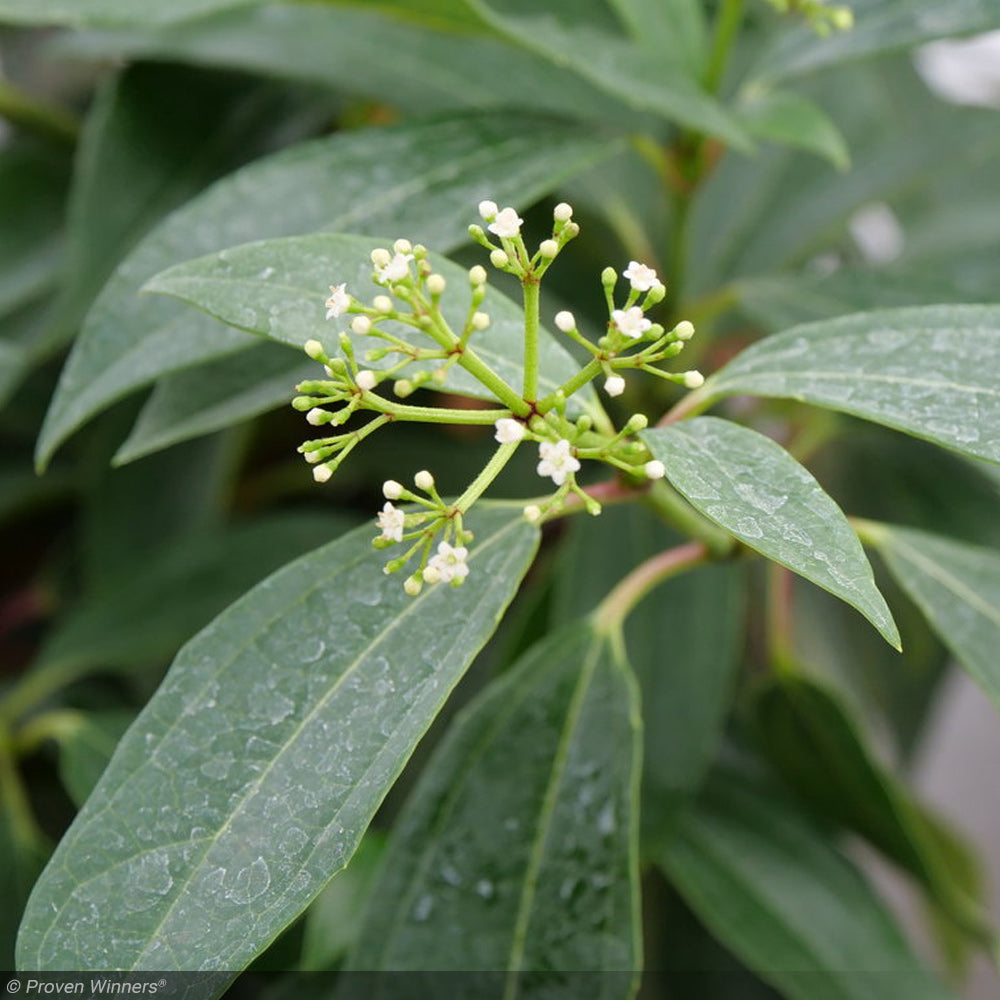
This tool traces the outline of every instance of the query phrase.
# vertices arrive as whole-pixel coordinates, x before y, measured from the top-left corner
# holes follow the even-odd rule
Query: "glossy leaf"
[[[237,355],[168,376],[159,381],[140,413],[128,437],[115,455],[114,464],[122,465],[179,442],[225,428],[289,403],[298,382],[316,375],[316,363],[282,345],[265,343]]]
[[[711,398],[740,394],[790,398],[852,414],[934,442],[967,455],[1000,463],[1000,306],[955,305],[912,308],[859,314],[798,327],[754,344],[708,380],[703,392]]]
[[[34,969],[241,969],[307,906],[331,876],[348,862],[377,808],[456,682],[494,628],[532,558],[538,535],[515,510],[486,507],[470,519],[476,538],[464,587],[428,586],[417,599],[405,596],[399,577],[382,573],[389,555],[371,550],[372,527],[363,527],[285,567],[245,595],[184,647],[163,684],[121,743],[111,764],[35,888],[19,937],[19,966]]]
[[[982,903],[982,885],[969,886],[951,867],[952,856],[940,848],[945,837],[950,844],[955,836],[943,832],[943,823],[929,818],[922,807],[913,800],[903,785],[874,759],[844,704],[829,690],[805,677],[784,676],[758,689],[753,704],[753,716],[759,741],[777,772],[821,818],[859,834],[921,882],[937,906],[969,934],[988,944],[989,934]]]
[[[731,564],[700,568],[660,584],[626,618],[624,630],[627,653],[641,686],[644,742],[644,821],[657,817],[697,790],[716,752],[733,695],[736,675],[743,652],[743,612],[746,578],[740,566]],[[566,622],[591,612],[621,578],[656,553],[680,543],[681,539],[643,506],[633,504],[607,507],[599,518],[574,519],[568,529],[555,576],[552,613],[557,621]]]
[[[731,114],[683,70],[663,59],[660,53],[630,42],[614,30],[613,22],[604,5],[587,0],[566,0],[557,7],[541,9],[531,3],[501,4],[491,0],[468,0],[469,6],[498,33],[529,50],[570,68],[586,81],[620,100],[634,110],[652,113],[722,139],[735,148],[747,151],[753,147],[746,134]]]
[[[746,545],[810,580],[858,609],[894,647],[899,648],[899,636],[886,603],[876,587],[871,569],[858,539],[839,507],[822,489],[811,474],[775,442],[751,430],[717,418],[703,417],[645,432],[643,436],[653,455],[665,464],[669,481],[701,512],[733,534]]]
[[[199,192],[207,183],[260,153],[275,133],[275,119],[281,122],[287,141],[295,131],[294,110],[285,90],[272,84],[253,85],[215,72],[165,65],[136,65],[111,77],[99,90],[85,122],[78,150],[68,212],[68,243],[66,276],[52,310],[45,353],[52,353],[72,338],[93,300],[120,260],[159,219]]]
[[[921,609],[937,633],[995,704],[1000,708],[1000,660],[996,654],[1000,644],[1000,553],[916,530],[897,526],[879,525],[871,530],[871,539],[901,586]]]
[[[908,50],[921,44],[938,39],[984,32],[1000,27],[1000,5],[994,0],[950,0],[946,5],[933,0],[864,0],[850,5],[855,15],[855,24],[851,30],[819,37],[807,27],[803,26],[784,32],[774,45],[764,51],[757,68],[757,74],[770,79],[793,77],[846,62],[871,57],[891,51]]]
[[[250,588],[289,559],[343,532],[352,523],[345,517],[301,513],[268,517],[227,529],[191,531],[173,538],[170,545],[143,558],[143,574],[136,578],[133,564],[90,592],[90,596],[57,622],[21,685],[37,700],[40,692],[56,690],[72,680],[96,670],[121,670],[165,662],[194,633]]]
[[[453,25],[444,24],[437,17],[399,18],[383,5],[368,2],[363,7],[350,4],[287,3],[237,9],[152,31],[116,31],[90,32],[57,40],[57,51],[76,59],[159,59],[230,68],[281,78],[334,87],[414,113],[472,108],[530,108],[533,113],[548,112],[574,119],[601,120],[619,130],[638,124],[642,117],[617,99],[585,81],[565,67],[493,36],[469,33],[456,37]],[[503,88],[494,84],[499,75],[504,78]]]
[[[886,909],[858,872],[834,846],[787,801],[739,775],[717,775],[694,809],[681,817],[673,835],[663,845],[658,858],[669,880],[719,940],[762,978],[791,1000],[869,1000],[885,996],[886,988],[911,1000],[943,1000],[954,995],[918,964]]]
[[[264,2],[261,0],[175,0],[167,5],[138,3],[133,0],[0,0],[0,23],[32,25],[64,25],[77,27],[94,24],[124,24],[142,26],[158,24],[181,20],[232,7]]]
[[[615,144],[553,121],[517,114],[454,117],[355,132],[300,145],[253,164],[220,181],[157,227],[124,261],[93,306],[63,372],[38,443],[37,460],[43,466],[57,446],[79,426],[114,401],[164,375],[249,349],[256,341],[164,298],[136,295],[146,280],[179,260],[251,239],[280,236],[321,227],[379,234],[403,232],[445,253],[466,240],[470,216],[483,195],[524,205],[613,150]],[[369,170],[379,169],[379,184],[374,188]]]
[[[467,975],[451,980],[451,996],[514,995],[530,997],[550,996],[551,982],[534,974],[558,969],[561,976],[586,971],[626,975],[591,977],[589,995],[605,998],[629,996],[633,971],[639,966],[636,822],[639,745],[638,706],[629,668],[617,660],[609,642],[578,621],[545,638],[463,712],[434,756],[399,820],[350,969],[385,971],[412,970],[496,973],[489,983]]]
[[[634,42],[673,64],[683,66],[695,79],[700,75],[707,51],[707,35],[706,12],[699,0],[609,0],[609,5],[615,10]]]
[[[766,91],[745,100],[738,109],[741,122],[748,132],[756,138],[768,140],[814,153],[826,159],[840,170],[845,170],[850,164],[850,154],[845,139],[828,115],[816,104],[800,95],[785,91]]]
[[[321,341],[330,353],[341,353],[336,339],[339,327],[326,319],[325,301],[331,283],[346,282],[348,292],[367,303],[385,290],[372,282],[371,238],[322,233],[248,244],[175,266],[148,281],[144,290],[175,296],[240,329],[300,348],[309,338]],[[523,362],[524,319],[522,309],[496,289],[488,289],[481,308],[492,318],[488,331],[470,341],[471,348],[508,384],[519,391],[524,379]],[[434,254],[429,257],[435,272],[446,278],[450,292],[444,299],[444,313],[454,331],[460,332],[468,313],[470,297],[468,270]],[[550,334],[540,338],[539,393],[546,396],[572,377],[580,366]],[[459,393],[492,399],[492,394],[458,364],[449,368],[444,387]],[[584,408],[598,414],[595,393],[587,389],[571,398],[568,410]],[[405,327],[385,324],[388,331],[419,342],[422,347],[437,348],[436,342]],[[368,349],[384,347],[384,342],[376,338],[354,337],[355,353],[362,359]],[[370,362],[372,369],[387,368],[397,364],[398,356]],[[414,370],[439,366],[439,359],[412,365]]]

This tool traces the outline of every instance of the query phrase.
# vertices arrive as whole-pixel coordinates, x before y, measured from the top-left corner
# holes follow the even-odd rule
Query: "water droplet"
[[[258,857],[251,865],[239,871],[236,876],[233,887],[226,894],[226,898],[234,903],[245,904],[257,898],[265,892],[270,884],[270,873],[266,862],[262,857]]]

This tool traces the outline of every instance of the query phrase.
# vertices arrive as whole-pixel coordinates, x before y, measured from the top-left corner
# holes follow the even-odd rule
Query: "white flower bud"
[[[526,427],[520,422],[511,418],[500,418],[495,423],[495,440],[503,444],[518,442],[523,439],[526,433]]]
[[[360,370],[355,378],[355,382],[358,387],[364,391],[369,391],[375,388],[377,381],[377,377],[373,371],[369,370]]]
[[[498,211],[498,207],[495,202],[488,200],[484,200],[479,203],[478,208],[478,212],[483,220],[489,222],[495,217]]]
[[[434,488],[435,481],[433,476],[428,470],[421,470],[415,475],[414,480],[416,487],[427,492]]]
[[[388,296],[380,295],[373,300],[373,307],[379,312],[387,315],[393,311],[393,302]]]
[[[665,474],[665,466],[660,460],[652,460],[644,464],[644,471],[647,477],[652,480],[664,478]]]
[[[535,523],[539,521],[542,515],[541,509],[537,505],[531,504],[524,507],[523,512],[523,517],[530,523]]]
[[[325,353],[322,345],[318,340],[310,339],[304,345],[304,351],[310,358],[317,361],[321,360]]]
[[[475,286],[479,286],[487,282],[487,273],[484,267],[480,265],[476,265],[469,269],[469,280],[471,285]]]
[[[446,283],[444,277],[439,274],[435,273],[427,277],[426,285],[428,292],[434,296],[439,296],[445,291]]]
[[[404,592],[410,597],[416,596],[422,591],[422,581],[415,575],[406,579],[403,586]]]
[[[432,565],[427,565],[423,571],[423,580],[429,584],[434,584],[440,581],[440,573],[436,566]]]
[[[318,465],[313,468],[313,478],[318,483],[325,483],[332,477],[332,471],[330,467],[326,465]]]
[[[490,326],[491,319],[488,313],[478,311],[473,314],[471,321],[473,329],[480,331],[484,330]]]
[[[556,205],[553,212],[554,219],[558,222],[566,222],[572,217],[573,209],[570,204],[563,202]]]
[[[370,257],[372,264],[378,267],[384,267],[389,264],[392,255],[384,248],[377,248],[371,251]]]
[[[387,500],[395,500],[399,499],[404,491],[404,487],[398,482],[394,480],[388,480],[383,483],[382,489],[383,495]]]
[[[548,239],[541,242],[539,246],[539,250],[543,258],[550,259],[554,258],[557,254],[559,250],[558,243],[554,240]]]
[[[683,373],[683,384],[690,389],[695,389],[703,386],[705,380],[703,375],[699,372],[695,370],[691,370]]]
[[[401,254],[409,254],[413,250],[412,245],[409,240],[402,238],[395,240],[393,247],[394,251]]]
[[[560,331],[568,333],[576,328],[576,321],[573,313],[567,310],[563,310],[556,314],[554,320],[555,324]]]
[[[372,325],[371,319],[365,315],[357,315],[352,319],[351,326],[352,331],[358,335],[366,335],[370,332]]]
[[[494,249],[490,255],[490,260],[494,267],[501,269],[505,267],[509,264],[509,258],[506,252],[501,249]]]
[[[684,341],[690,340],[693,336],[695,332],[695,327],[690,321],[684,320],[675,325],[673,332],[678,339]]]
[[[320,461],[323,456],[320,450],[305,453],[304,457],[307,463],[314,465]]]
[[[326,411],[319,407],[315,407],[310,409],[306,417],[308,424],[315,426],[320,426],[326,422],[327,415]]]
[[[626,385],[625,379],[619,375],[611,375],[606,380],[604,384],[604,390],[609,396],[616,397],[622,395],[625,389]]]

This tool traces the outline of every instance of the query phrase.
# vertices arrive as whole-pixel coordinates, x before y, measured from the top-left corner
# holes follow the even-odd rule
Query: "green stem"
[[[535,402],[537,394],[539,355],[538,339],[539,333],[539,307],[540,285],[534,275],[528,274],[522,283],[525,323],[523,396],[526,401]]]
[[[38,841],[41,835],[32,810],[28,796],[16,763],[11,735],[6,726],[0,726],[0,806],[8,817],[15,839],[23,845]]]
[[[722,84],[730,53],[742,21],[744,5],[743,0],[722,0],[716,17],[712,42],[704,77],[705,88],[712,94],[717,94]]]
[[[512,457],[520,442],[502,443],[484,468],[454,504],[454,508],[458,513],[465,514],[497,477]]]
[[[716,399],[705,384],[702,388],[690,392],[684,397],[658,421],[656,427],[665,427],[681,420],[695,416],[703,412],[715,403]]]
[[[645,496],[645,504],[666,522],[684,534],[702,543],[711,554],[716,557],[728,555],[736,545],[734,538],[702,515],[668,484],[663,479],[653,484]]]
[[[80,127],[75,118],[63,109],[43,101],[16,88],[8,81],[0,80],[0,116],[16,126],[50,139],[54,139],[64,144],[75,145],[79,137]]]
[[[512,416],[511,409],[456,409],[418,406],[402,404],[378,396],[378,411],[391,416],[396,420],[435,423],[473,425],[493,425],[498,419]]]
[[[536,411],[543,415],[553,408],[556,402],[558,393],[562,393],[563,397],[568,398],[602,372],[600,359],[595,358],[590,361],[572,377],[556,390],[537,403]]]
[[[792,633],[792,622],[793,576],[787,568],[776,563],[770,563],[768,567],[768,642],[771,665],[775,672],[781,675],[793,675],[796,671]]]
[[[889,534],[887,527],[882,523],[852,516],[848,518],[849,523],[864,544],[875,547],[881,545]]]
[[[84,722],[84,715],[78,711],[63,709],[46,712],[32,718],[17,731],[15,742],[17,752],[24,754],[32,753],[44,742],[49,739],[57,740],[70,738],[79,731]]]
[[[658,584],[682,572],[707,562],[711,556],[707,547],[699,542],[690,542],[660,553],[641,564],[620,581],[593,613],[592,618],[595,627],[599,632],[610,633],[617,631],[626,617],[645,596]]]

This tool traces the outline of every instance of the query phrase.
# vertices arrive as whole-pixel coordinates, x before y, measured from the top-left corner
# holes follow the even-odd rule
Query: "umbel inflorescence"
[[[332,357],[316,339],[306,342],[305,353],[324,366],[325,378],[300,382],[294,404],[314,427],[341,428],[354,414],[370,412],[373,418],[353,429],[305,441],[300,447],[318,482],[326,482],[359,442],[387,424],[400,420],[434,423],[493,425],[497,449],[487,465],[456,500],[441,499],[430,471],[418,472],[412,490],[391,479],[382,486],[386,501],[377,519],[376,547],[403,546],[402,554],[385,565],[386,573],[413,566],[403,585],[408,593],[417,594],[425,583],[461,585],[468,573],[468,546],[473,539],[463,519],[521,446],[538,447],[537,474],[553,483],[554,491],[524,506],[524,517],[537,522],[559,512],[572,494],[595,516],[601,505],[576,483],[582,460],[606,463],[634,481],[662,478],[665,469],[634,436],[648,425],[647,417],[637,412],[617,430],[602,413],[598,419],[566,404],[595,379],[610,397],[625,392],[625,372],[640,371],[694,389],[704,382],[698,371],[669,372],[660,365],[680,352],[695,330],[686,320],[667,330],[647,317],[647,311],[663,300],[667,290],[653,268],[633,260],[622,274],[628,284],[624,301],[615,301],[620,277],[610,266],[601,275],[608,312],[606,331],[595,341],[580,331],[573,313],[563,310],[554,315],[554,327],[585,350],[590,359],[553,391],[539,395],[539,288],[543,275],[579,229],[568,203],[555,206],[551,236],[530,253],[521,234],[522,220],[514,209],[484,200],[478,208],[486,227],[470,226],[470,235],[488,251],[491,266],[520,280],[524,299],[523,382],[515,387],[477,354],[476,341],[490,336],[491,317],[483,309],[489,275],[480,264],[467,271],[471,298],[461,326],[448,323],[441,306],[447,291],[445,277],[434,271],[426,248],[403,239],[372,251],[373,281],[386,291],[367,303],[356,298],[344,284],[332,285],[326,303],[328,321],[350,316],[349,330],[339,332],[340,354]],[[452,367],[459,366],[476,379],[497,406],[486,409],[456,409],[403,403],[419,387],[443,386]],[[379,343],[359,358],[357,340]]]

